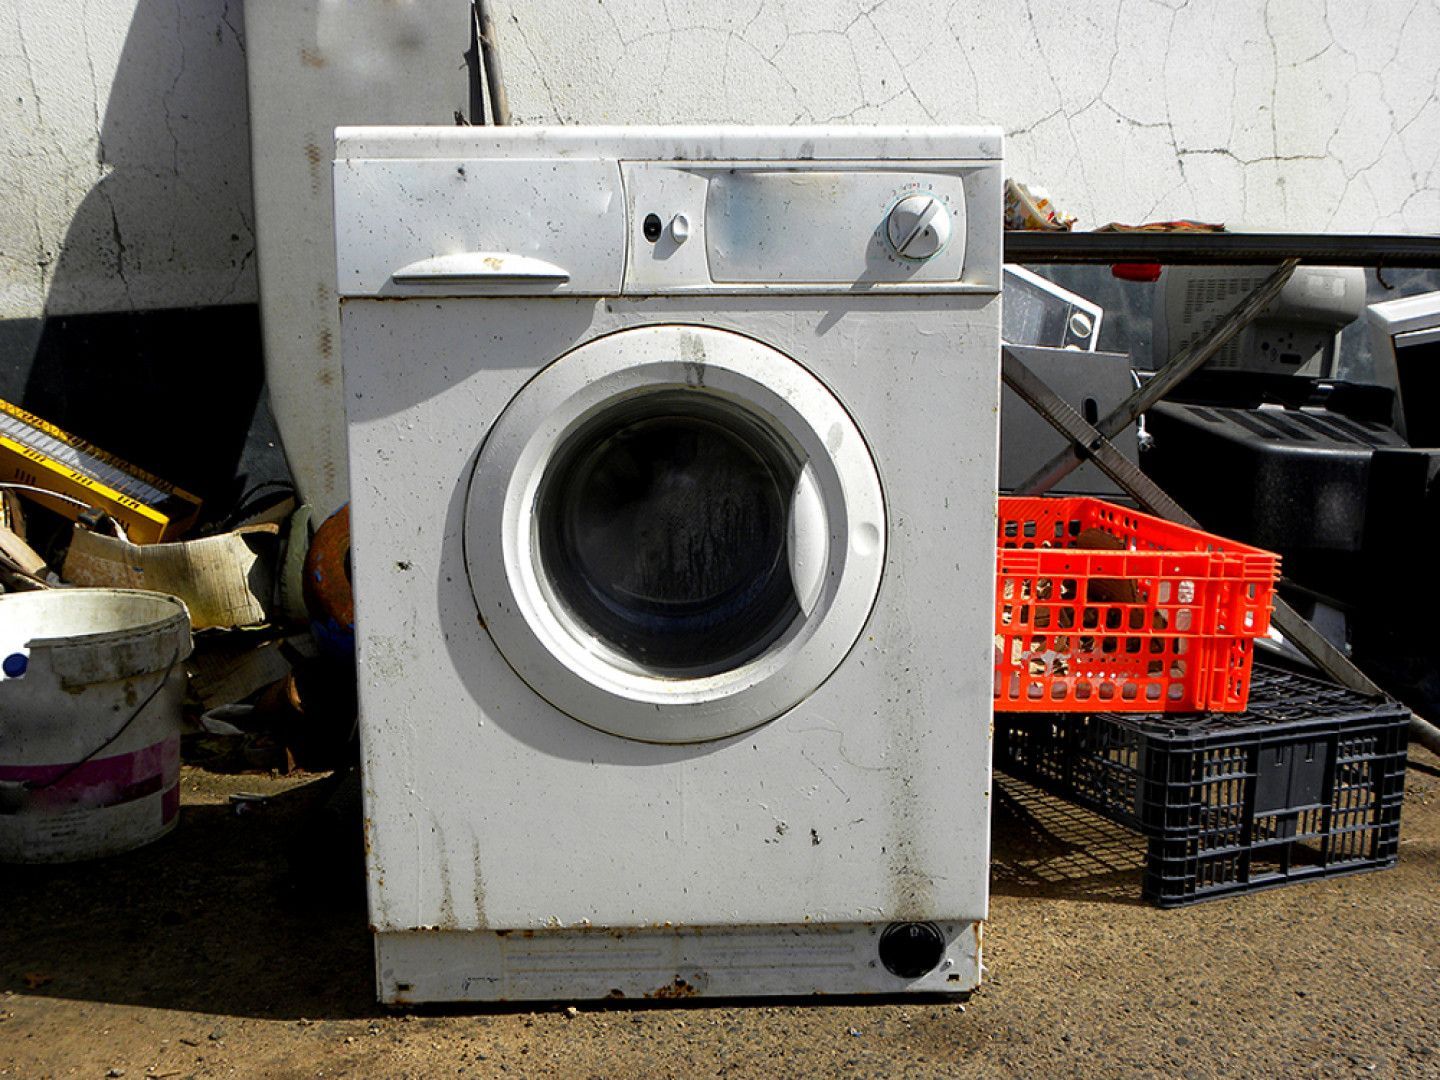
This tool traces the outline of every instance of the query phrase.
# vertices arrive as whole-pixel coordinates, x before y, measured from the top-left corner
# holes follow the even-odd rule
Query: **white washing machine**
[[[932,128],[424,129],[341,129],[335,170],[338,272],[349,435],[370,907],[384,1002],[968,991],[978,984],[987,890],[1001,247],[1001,140],[998,131]]]

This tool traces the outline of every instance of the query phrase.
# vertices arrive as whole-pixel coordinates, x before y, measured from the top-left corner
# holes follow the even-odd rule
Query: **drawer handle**
[[[562,283],[569,280],[569,272],[551,263],[533,257],[501,252],[467,252],[427,258],[407,265],[393,272],[392,281],[402,284],[418,284],[452,282],[498,283]]]

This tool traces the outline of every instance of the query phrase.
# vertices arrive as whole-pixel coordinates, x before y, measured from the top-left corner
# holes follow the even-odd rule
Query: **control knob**
[[[887,216],[886,227],[888,238],[893,248],[901,257],[916,261],[922,261],[936,255],[950,239],[952,225],[949,213],[941,201],[932,195],[918,193],[905,196],[896,203]]]

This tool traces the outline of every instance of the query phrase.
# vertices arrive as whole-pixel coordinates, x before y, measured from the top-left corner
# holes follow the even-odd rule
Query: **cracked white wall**
[[[1043,184],[1085,224],[1189,216],[1244,227],[1361,231],[1440,231],[1440,0],[1009,0],[985,3],[901,0],[494,0],[512,106],[522,123],[803,122],[985,122],[1006,129],[1011,174]],[[0,316],[243,302],[255,299],[240,0],[0,0],[0,176]],[[409,0],[456,24],[456,64],[465,43],[462,0]]]
[[[1007,172],[1042,184],[1086,226],[1186,216],[1250,227],[1368,232],[1440,230],[1440,1],[1420,0],[1010,0],[989,3],[924,0],[584,0],[497,0],[512,106],[525,123],[650,123],[666,121],[991,123],[1009,132]]]
[[[0,318],[252,302],[256,299],[243,43],[238,0],[0,0],[0,174],[4,185],[0,208]]]

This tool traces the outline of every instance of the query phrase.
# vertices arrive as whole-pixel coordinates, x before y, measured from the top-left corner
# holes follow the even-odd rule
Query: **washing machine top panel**
[[[1001,182],[998,132],[970,129],[422,129],[340,129],[335,170],[338,282],[342,296],[660,295],[677,293],[836,292],[996,292],[1000,286]]]

